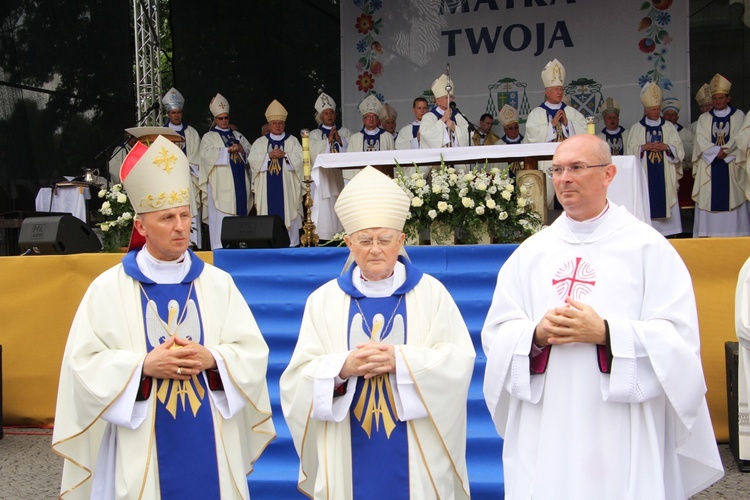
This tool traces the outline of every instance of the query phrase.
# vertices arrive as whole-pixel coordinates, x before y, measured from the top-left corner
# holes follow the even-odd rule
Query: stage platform
[[[79,254],[62,256],[0,257],[3,296],[0,302],[0,343],[3,347],[4,425],[40,425],[53,423],[60,362],[68,331],[78,304],[89,283],[100,273],[120,261],[122,254]],[[259,460],[250,481],[254,499],[292,497],[297,471],[296,456],[279,407],[278,379],[291,355],[306,298],[316,287],[340,273],[346,254],[343,248],[306,248],[266,250],[223,250],[198,254],[201,259],[230,271],[250,306],[271,348],[268,379],[278,437]],[[468,246],[449,247],[407,247],[413,262],[423,270],[441,280],[454,296],[471,332],[478,353],[469,399],[468,459],[472,493],[478,498],[501,498],[501,441],[494,431],[480,391],[485,359],[480,344],[479,333],[489,305],[497,271],[516,245]],[[750,254],[750,238],[670,240],[687,264],[696,290],[702,339],[702,357],[708,388],[707,397],[717,439],[722,442],[728,442],[724,342],[734,340],[734,293],[739,270]]]

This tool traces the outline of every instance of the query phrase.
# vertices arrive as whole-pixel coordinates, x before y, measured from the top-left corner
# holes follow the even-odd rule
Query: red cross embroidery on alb
[[[552,284],[559,297],[563,300],[569,296],[574,299],[579,300],[589,294],[593,289],[596,283],[596,271],[592,264],[584,261],[579,257],[566,262],[561,267],[555,274]]]

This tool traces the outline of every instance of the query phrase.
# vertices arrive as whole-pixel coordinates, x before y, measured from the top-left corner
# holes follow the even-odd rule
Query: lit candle
[[[587,133],[592,135],[596,134],[595,127],[594,117],[587,117]]]
[[[311,163],[309,145],[309,129],[301,129],[301,139],[303,154],[303,173],[305,178],[309,178],[311,175]]]

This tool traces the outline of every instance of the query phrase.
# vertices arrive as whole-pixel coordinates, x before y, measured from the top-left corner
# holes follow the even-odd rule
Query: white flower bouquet
[[[120,252],[122,247],[127,247],[129,243],[133,226],[133,218],[134,214],[128,198],[121,184],[115,184],[108,190],[103,189],[99,191],[98,197],[104,199],[101,207],[98,211],[103,217],[103,221],[96,223],[101,232],[104,250],[108,252]]]

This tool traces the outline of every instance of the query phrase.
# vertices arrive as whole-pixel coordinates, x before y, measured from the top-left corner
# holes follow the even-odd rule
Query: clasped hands
[[[168,340],[153,349],[146,357],[143,364],[143,375],[163,379],[189,380],[192,376],[206,370],[216,368],[216,362],[210,351],[203,345],[172,335]]]
[[[606,345],[606,337],[604,321],[591,306],[567,296],[565,305],[554,308],[546,312],[540,323],[536,326],[533,341],[538,347],[545,347],[549,345],[558,345],[574,343],[584,343]]]
[[[563,125],[567,126],[568,122],[567,117],[563,109],[559,109],[552,120],[552,126],[554,127],[558,125],[561,121]]]
[[[369,379],[377,375],[395,372],[395,349],[393,345],[374,342],[365,342],[355,345],[356,349],[349,353],[339,375],[339,377],[345,380],[352,376],[364,376],[365,379]]]

